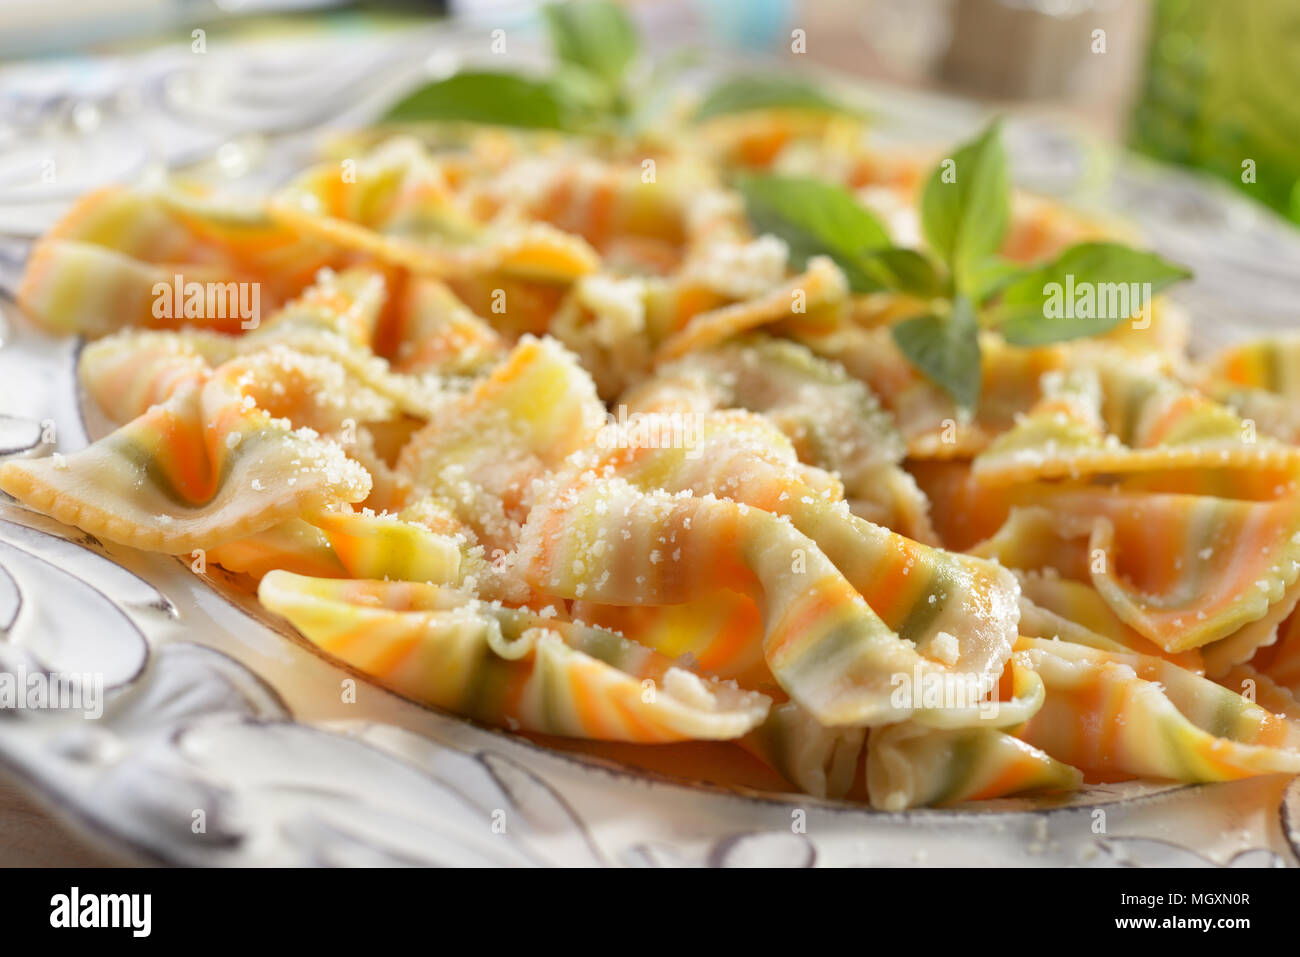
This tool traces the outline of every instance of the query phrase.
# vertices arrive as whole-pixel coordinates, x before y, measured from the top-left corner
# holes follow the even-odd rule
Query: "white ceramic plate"
[[[553,748],[412,704],[322,658],[215,570],[198,576],[179,560],[110,546],[0,498],[0,671],[103,673],[108,697],[101,719],[52,710],[0,710],[0,764],[71,825],[125,861],[200,864],[926,865],[930,864],[1295,866],[1300,828],[1300,792],[1278,777],[1202,787],[1107,786],[1088,789],[1067,802],[999,801],[965,809],[887,813],[802,796],[738,791]],[[12,289],[28,245],[77,194],[104,180],[133,179],[205,158],[250,186],[275,182],[304,162],[321,127],[358,124],[429,65],[448,70],[463,56],[464,38],[440,28],[362,42],[321,37],[295,46],[232,45],[200,62],[184,48],[67,70],[50,64],[35,87],[11,68],[0,72],[0,97],[29,161],[0,193],[0,281]],[[1198,272],[1180,298],[1193,314],[1200,347],[1295,323],[1293,303],[1300,302],[1300,238],[1289,227],[1215,184],[1114,156],[1069,129],[1019,120],[1008,127],[1009,146],[1021,185],[1133,218],[1162,252]],[[81,408],[74,376],[77,342],[42,337],[17,315],[9,297],[0,303],[0,455],[76,450],[101,432],[93,414]],[[926,96],[858,87],[888,136],[946,144],[965,136],[981,119],[968,105]],[[63,174],[47,183],[42,158],[52,158]]]

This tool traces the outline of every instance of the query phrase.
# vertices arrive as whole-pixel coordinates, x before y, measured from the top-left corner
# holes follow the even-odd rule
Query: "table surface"
[[[0,867],[96,867],[115,866],[118,862],[90,845],[82,838],[30,800],[23,790],[7,781],[0,780]]]

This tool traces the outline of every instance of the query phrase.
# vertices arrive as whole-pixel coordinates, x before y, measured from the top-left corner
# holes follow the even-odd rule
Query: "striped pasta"
[[[618,743],[726,742],[737,762],[804,793],[892,812],[1020,795],[1067,795],[1088,784],[1127,779],[1206,782],[1300,770],[1300,339],[1278,336],[1190,361],[1182,313],[1162,298],[1144,305],[1138,321],[1091,340],[1021,347],[981,329],[979,405],[970,413],[902,354],[894,325],[932,308],[927,292],[861,291],[837,260],[756,230],[733,183],[739,171],[815,169],[883,216],[907,218],[924,177],[915,159],[866,145],[855,121],[790,109],[702,121],[688,144],[647,136],[636,144],[456,126],[400,137],[367,130],[265,197],[233,199],[194,185],[105,190],[84,198],[33,250],[17,298],[44,335],[82,335],[77,378],[106,433],[82,449],[0,462],[0,488],[22,504],[121,545],[190,557],[199,549],[321,654],[413,702],[521,733]],[[1109,229],[1040,201],[1017,196],[1000,262],[1029,264]],[[189,288],[236,293],[261,307],[232,314]]]
[[[265,607],[285,616],[322,650],[422,702],[463,713],[482,721],[537,732],[603,740],[657,743],[688,739],[726,740],[740,736],[764,720],[769,702],[765,696],[701,678],[636,643],[616,635],[553,616],[481,602],[456,590],[428,584],[307,578],[275,570],[262,579],[258,593]]]

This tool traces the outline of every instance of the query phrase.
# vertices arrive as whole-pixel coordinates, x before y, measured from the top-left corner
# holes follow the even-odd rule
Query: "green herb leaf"
[[[949,393],[962,408],[973,410],[980,396],[982,374],[978,330],[973,306],[968,299],[959,295],[954,299],[951,313],[946,316],[928,314],[901,321],[891,327],[893,339],[908,360],[929,379]]]
[[[861,263],[863,270],[883,288],[926,299],[950,296],[951,290],[946,279],[927,256],[915,250],[893,246],[872,251],[864,255]]]
[[[805,79],[771,74],[736,76],[720,82],[707,94],[696,110],[694,118],[698,121],[718,116],[755,110],[776,108],[797,109],[821,112],[852,113],[850,109],[829,96],[817,85]]]
[[[1003,258],[995,255],[987,258],[971,268],[968,274],[971,298],[978,304],[983,304],[998,294],[1003,288],[1034,269],[1035,267]]]
[[[430,83],[412,92],[388,110],[383,119],[394,122],[449,121],[544,129],[571,130],[579,127],[583,110],[560,86],[550,81],[539,81],[511,74],[490,72],[462,72],[445,79]]]
[[[775,234],[789,245],[792,265],[802,269],[810,257],[821,254],[831,257],[844,272],[853,291],[868,292],[886,288],[864,266],[863,257],[871,251],[889,247],[890,240],[883,226],[843,188],[814,179],[772,175],[741,176],[737,184],[744,198],[747,215],[758,232]]]
[[[696,47],[684,46],[677,48],[665,56],[652,60],[646,76],[638,78],[636,94],[631,101],[629,123],[626,131],[629,135],[637,136],[658,127],[671,124],[668,114],[683,71],[700,63],[704,57],[703,51]]]
[[[623,111],[624,103],[618,91],[610,89],[599,78],[584,70],[567,64],[560,64],[548,80],[554,94],[566,109],[571,127],[579,120],[585,121],[585,129],[591,129],[594,124],[602,122],[607,124],[617,118]]]
[[[975,293],[974,275],[981,263],[998,249],[1007,230],[1010,217],[1009,179],[1005,154],[1001,144],[999,124],[994,123],[977,138],[961,147],[933,171],[924,189],[921,202],[921,217],[924,234],[930,245],[950,266],[958,289],[973,297]]]
[[[1035,345],[1103,334],[1137,313],[1153,295],[1192,274],[1187,270],[1156,255],[1112,242],[1088,242],[1069,247],[1056,260],[1035,269],[1005,287],[991,314],[1007,341],[1021,345]]]
[[[542,10],[556,55],[561,61],[583,69],[597,78],[611,91],[620,90],[626,69],[638,54],[638,41],[636,28],[621,5],[607,0],[573,0],[573,2],[547,4]]]

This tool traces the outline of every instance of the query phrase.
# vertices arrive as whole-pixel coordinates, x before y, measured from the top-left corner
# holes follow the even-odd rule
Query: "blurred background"
[[[1300,0],[626,0],[654,53],[691,49],[706,60],[732,56],[778,57],[799,68],[826,68],[862,77],[887,89],[938,92],[1025,114],[1042,113],[1154,158],[1209,173],[1300,225]],[[211,156],[233,172],[256,160],[257,139],[333,123],[361,121],[422,75],[453,69],[457,46],[481,44],[490,29],[505,29],[525,53],[538,30],[536,3],[513,0],[57,0],[0,0],[0,232],[37,231],[65,195],[108,180],[142,176],[150,164],[171,168]],[[96,136],[115,137],[134,149],[95,150]],[[226,69],[193,69],[200,53],[225,63]],[[56,178],[49,169],[51,150],[60,153]],[[256,51],[230,66],[232,50]],[[803,50],[791,38],[803,30]],[[14,211],[17,189],[25,208]]]

